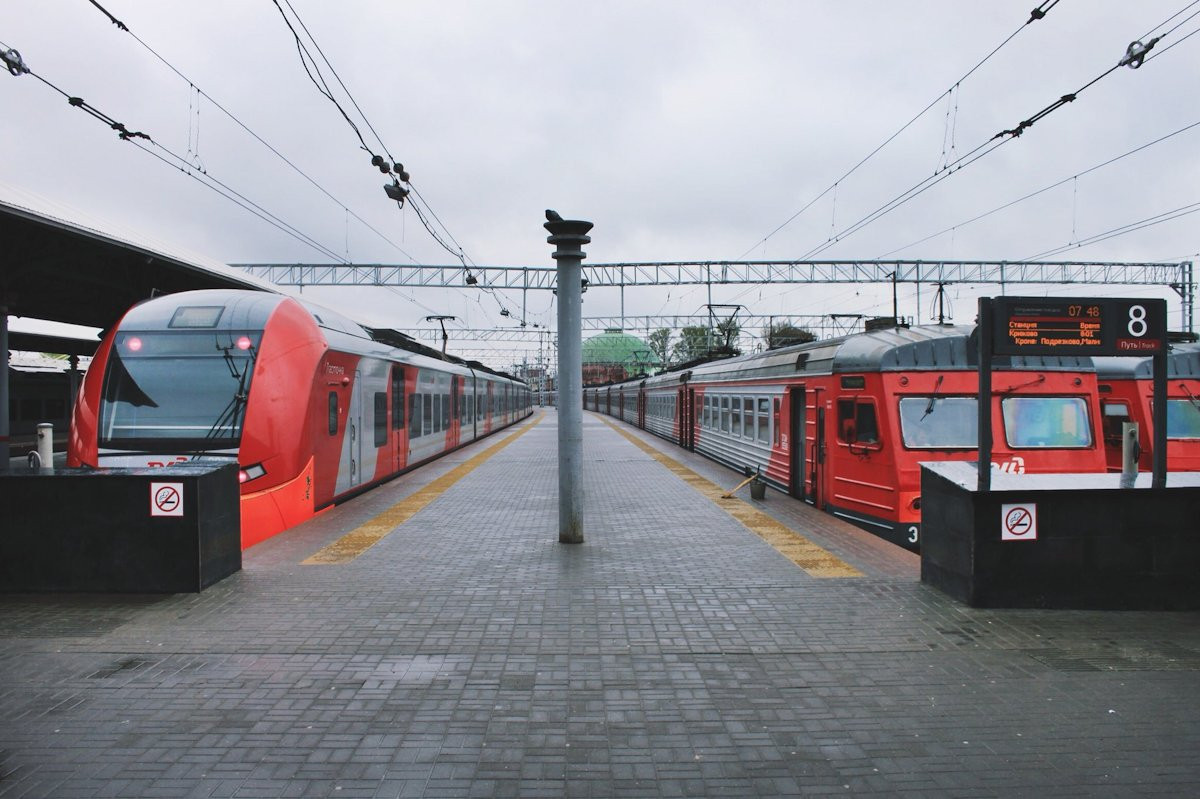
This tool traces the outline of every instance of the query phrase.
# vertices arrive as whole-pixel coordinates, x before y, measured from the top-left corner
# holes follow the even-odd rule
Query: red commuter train
[[[1152,471],[1153,358],[1107,357],[1095,359],[1104,438],[1110,471],[1122,471],[1122,426],[1125,421],[1138,423],[1139,450],[1138,467],[1140,471]],[[1172,471],[1200,471],[1200,345],[1193,342],[1172,344],[1167,357],[1166,449],[1168,469]]]
[[[888,328],[697,365],[653,377],[585,389],[585,408],[615,416],[738,470],[757,471],[770,486],[852,522],[905,548],[920,549],[920,461],[977,460],[978,420],[977,345],[971,326],[921,326]],[[1097,409],[1097,377],[1090,357],[996,357],[992,372],[993,434],[992,469],[1019,473],[1102,472],[1107,468]]]
[[[106,334],[87,373],[75,407],[68,451],[69,466],[144,467],[202,460],[232,460],[240,464],[242,544],[244,549],[308,519],[324,508],[532,414],[531,394],[523,382],[473,363],[449,361],[375,341],[367,329],[335,313],[283,295],[256,291],[210,290],[167,295],[136,305]]]

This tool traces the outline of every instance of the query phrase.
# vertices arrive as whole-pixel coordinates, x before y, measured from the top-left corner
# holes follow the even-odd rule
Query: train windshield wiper
[[[239,428],[248,398],[246,387],[247,380],[256,356],[253,346],[249,350],[249,356],[243,368],[239,369],[235,360],[231,353],[232,347],[217,344],[217,349],[222,352],[222,357],[230,371],[231,377],[238,382],[237,389],[227,405],[222,410],[202,439],[203,443],[219,438],[218,433],[223,429],[234,431]],[[201,447],[192,455],[193,461],[207,452],[207,448]]]
[[[1180,386],[1187,396],[1190,402],[1195,408],[1200,409],[1200,398],[1197,398],[1189,389],[1186,384],[1181,383]]]
[[[922,416],[919,421],[924,421],[924,419],[932,413],[939,398],[937,391],[938,392],[943,381],[945,375],[939,375],[935,384],[932,395],[930,397],[927,405]]]

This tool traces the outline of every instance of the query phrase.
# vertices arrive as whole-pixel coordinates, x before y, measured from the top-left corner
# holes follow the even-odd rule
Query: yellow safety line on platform
[[[326,546],[302,562],[303,565],[326,565],[347,563],[353,560],[407,521],[461,479],[540,422],[544,416],[544,412],[539,412],[537,416],[516,432],[466,461],[352,531]]]
[[[606,418],[600,417],[611,428],[666,467],[698,492],[709,499],[750,530],[762,538],[782,554],[812,576],[822,578],[862,577],[862,572],[773,518],[736,497],[727,499],[722,496],[727,490],[702,476],[628,432]]]

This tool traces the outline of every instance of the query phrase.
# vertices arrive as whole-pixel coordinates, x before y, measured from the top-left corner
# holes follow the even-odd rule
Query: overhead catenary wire
[[[414,264],[418,263],[416,259],[402,247],[354,211],[274,146],[246,124],[236,115],[199,86],[179,69],[139,36],[122,21],[116,18],[95,0],[88,0],[106,16],[122,31],[127,33],[142,47],[182,80],[201,97],[205,99],[245,132],[258,142],[286,165],[349,215]]]
[[[462,262],[465,269],[470,273],[467,263],[470,259],[446,226],[437,216],[428,202],[418,196],[419,202],[411,201],[410,194],[417,194],[409,175],[402,165],[397,163],[378,132],[367,116],[289,0],[272,0],[294,38],[306,73],[321,94],[331,101],[354,131],[362,148],[372,156],[371,163],[384,173],[392,176],[396,184],[404,183],[410,188],[399,191],[398,205],[402,208],[406,199],[421,223],[437,244]],[[361,130],[335,96],[324,76],[316,59],[309,50],[282,6],[285,5],[317,52],[366,127],[371,133],[387,157],[386,162],[367,145]],[[448,238],[458,246],[457,251],[440,236],[426,217],[426,212],[438,223]],[[393,196],[393,191],[388,189],[389,196]],[[419,207],[424,204],[424,211]]]
[[[343,264],[351,263],[331,249],[321,244],[309,236],[219,180],[206,171],[196,170],[187,158],[176,153],[148,137],[150,145],[165,153],[171,161],[138,142],[132,142],[141,149],[172,167],[178,169],[207,187],[285,233],[328,257]]]
[[[1048,185],[968,219],[900,247],[876,256],[876,260],[880,260],[976,222],[1033,198],[1073,180],[1104,168],[1200,126],[1199,120],[1112,158]]]
[[[740,260],[784,229],[847,178],[853,174],[911,126],[950,93],[957,90],[959,86],[1010,42],[1030,24],[1043,18],[1061,0],[1045,0],[1033,10],[1028,20],[1015,30],[951,85],[951,87],[942,92],[920,111],[829,186],[813,198],[781,224],[746,250],[736,260]]]
[[[390,161],[395,162],[395,161],[385,144],[355,99],[353,95],[346,86],[329,60],[303,21],[297,13],[289,0],[283,0],[314,46],[324,62],[339,84],[349,100],[354,106],[359,115],[363,120]],[[278,4],[277,0],[273,0],[277,6],[278,8]],[[300,37],[297,37],[298,42]],[[334,98],[330,97],[331,101]]]
[[[295,41],[302,65],[307,75],[319,92],[333,104],[358,138],[362,149],[366,151],[374,157],[376,153],[368,146],[358,126],[334,96],[319,67],[316,60],[308,50],[292,22],[284,11],[278,0],[272,0],[292,35]],[[297,20],[307,34],[307,29],[297,15]],[[289,9],[295,14],[291,4],[287,3]],[[314,41],[313,45],[320,49]],[[316,76],[312,73],[316,69]],[[312,62],[312,68],[308,65]]]
[[[78,108],[115,131],[120,139],[135,144],[138,148],[186,174],[232,202],[335,261],[346,262],[333,251],[272,213],[262,206],[236,191],[207,172],[196,169],[186,157],[179,155],[155,140],[146,132],[129,130],[127,126],[81,98],[72,95],[31,69],[22,61],[22,74],[28,74],[66,99],[72,107]],[[154,148],[167,155],[162,155],[149,148]],[[149,146],[143,145],[141,140],[147,142]],[[12,48],[4,48],[10,53]]]
[[[1200,211],[1200,202],[1186,205],[1105,231],[1082,239],[1077,242],[1071,243],[1020,259],[1024,261],[1036,261],[1072,250],[1077,249],[1180,218]]]
[[[1197,28],[1169,45],[1146,57],[1145,62],[1151,61],[1159,57],[1178,45],[1200,32],[1200,28]]]
[[[991,153],[1004,144],[1019,137],[1034,124],[1063,106],[1076,100],[1079,95],[1125,65],[1136,69],[1142,63],[1139,59],[1158,41],[1162,39],[1161,34],[1139,51],[1140,55],[1131,60],[1130,54],[1134,52],[1133,44],[1119,62],[1098,75],[1073,92],[1063,95],[1014,127],[1001,131],[966,155],[927,177],[851,225],[817,245],[803,255],[802,259],[812,258],[907,203],[943,180]]]

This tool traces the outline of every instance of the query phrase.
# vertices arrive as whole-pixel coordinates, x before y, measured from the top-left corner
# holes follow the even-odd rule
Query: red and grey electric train
[[[977,459],[977,347],[970,326],[922,326],[889,328],[702,364],[656,376],[585,390],[585,408],[610,414],[739,470],[755,470],[771,486],[843,518],[906,548],[920,548],[920,461]],[[1105,472],[1106,456],[1097,410],[1097,376],[1090,357],[996,357],[992,371],[993,435],[992,469],[1015,473]]]
[[[1153,362],[1151,358],[1106,357],[1095,358],[1102,425],[1110,472],[1122,469],[1122,427],[1124,422],[1138,423],[1139,471],[1150,471],[1152,467]],[[1167,357],[1166,445],[1168,469],[1172,471],[1200,471],[1200,346],[1193,341],[1172,345]]]
[[[523,382],[474,364],[442,360],[375,341],[365,328],[332,312],[283,295],[255,291],[211,290],[166,295],[134,306],[104,338],[87,373],[75,407],[67,458],[70,466],[162,466],[199,460],[228,460],[240,463],[242,544],[245,549],[311,517],[324,508],[532,414],[531,394]]]

